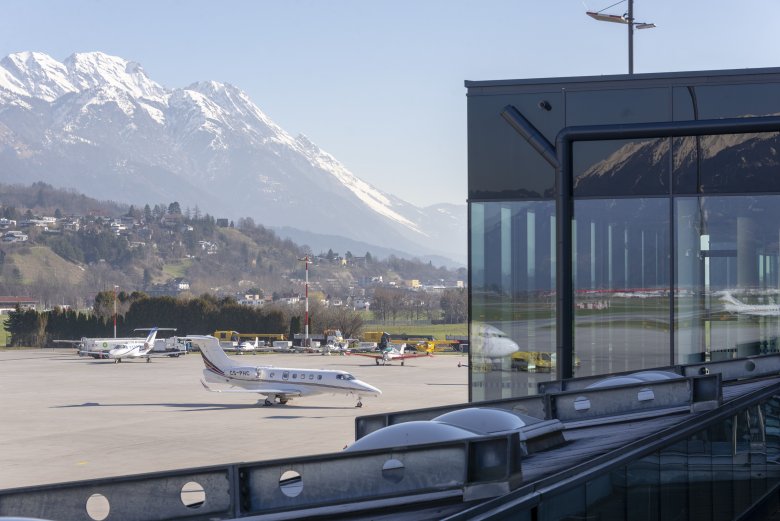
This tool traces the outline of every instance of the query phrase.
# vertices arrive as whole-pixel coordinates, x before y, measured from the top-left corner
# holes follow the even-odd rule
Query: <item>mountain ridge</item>
[[[8,55],[0,61],[0,152],[0,181],[38,180],[82,191],[92,196],[132,203],[156,198],[200,206],[211,213],[234,219],[247,215],[268,226],[287,226],[326,235],[342,236],[370,244],[391,244],[394,250],[444,257],[466,264],[465,206],[453,205],[433,213],[376,188],[353,174],[347,167],[302,134],[294,137],[272,121],[240,88],[213,80],[195,82],[184,88],[166,89],[147,76],[140,64],[101,53],[74,53],[61,63],[43,53],[29,52]]]

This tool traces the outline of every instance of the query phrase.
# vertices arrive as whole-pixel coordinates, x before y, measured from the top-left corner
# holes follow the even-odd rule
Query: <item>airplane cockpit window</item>
[[[352,375],[347,373],[348,374],[341,374],[337,375],[337,379],[349,380],[353,380],[356,378]]]

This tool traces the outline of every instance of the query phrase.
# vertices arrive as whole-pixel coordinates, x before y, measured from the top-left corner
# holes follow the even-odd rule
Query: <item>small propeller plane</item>
[[[245,366],[227,356],[216,337],[191,335],[184,338],[200,350],[205,366],[203,373],[205,381],[201,379],[201,383],[209,392],[238,393],[252,393],[265,396],[264,405],[269,407],[275,403],[285,405],[290,399],[318,394],[340,394],[357,396],[357,407],[362,407],[362,396],[377,395],[381,394],[380,390],[358,379],[346,371],[335,370],[288,368],[269,366]],[[232,385],[231,389],[213,389],[206,382]]]
[[[400,364],[404,366],[404,359],[428,356],[432,356],[429,352],[423,353],[406,353],[405,351],[407,344],[403,343],[399,349],[392,345],[388,345],[382,349],[379,353],[353,353],[358,356],[364,356],[374,358],[376,365],[379,365],[381,360],[383,366],[394,360],[400,360]]]

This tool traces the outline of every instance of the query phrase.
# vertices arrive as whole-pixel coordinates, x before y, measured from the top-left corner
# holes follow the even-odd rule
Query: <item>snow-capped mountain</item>
[[[136,204],[180,202],[181,207],[196,207],[217,217],[237,218],[250,217],[266,226],[298,229],[392,248],[422,257],[433,254],[466,262],[466,205],[440,205],[421,209],[362,181],[331,155],[302,135],[293,137],[276,124],[239,88],[215,81],[197,82],[185,88],[167,89],[149,78],[139,64],[98,52],[77,53],[60,62],[41,52],[15,53],[0,60],[0,182],[21,183],[44,181],[56,186],[73,188],[93,197]]]

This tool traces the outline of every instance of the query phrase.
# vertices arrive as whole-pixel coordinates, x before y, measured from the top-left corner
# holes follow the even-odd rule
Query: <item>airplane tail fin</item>
[[[150,331],[144,342],[143,350],[144,354],[150,352],[154,347],[155,339],[158,331],[158,327],[152,327]]]
[[[224,375],[227,370],[237,365],[234,361],[227,356],[220,344],[218,339],[212,336],[188,336],[188,340],[192,341],[193,345],[197,345],[201,353],[205,365],[208,370],[219,375]]]
[[[745,304],[739,300],[730,293],[725,293],[721,298],[721,300],[725,302],[734,306],[744,306]]]

